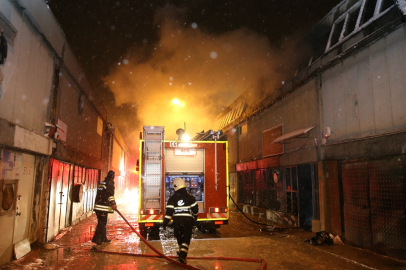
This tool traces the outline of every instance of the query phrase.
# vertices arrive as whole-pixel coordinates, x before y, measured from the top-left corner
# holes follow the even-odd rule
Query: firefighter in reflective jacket
[[[97,188],[97,192],[95,200],[94,211],[96,212],[98,223],[92,241],[98,245],[99,245],[105,242],[111,242],[111,240],[107,239],[106,233],[107,217],[108,213],[113,213],[117,209],[115,200],[114,196],[115,188],[114,184],[115,172],[113,171],[109,171],[107,176],[104,181],[99,184]]]
[[[179,262],[185,264],[187,263],[186,259],[191,239],[193,226],[198,216],[198,205],[194,197],[186,191],[185,181],[181,178],[176,178],[173,183],[173,185],[175,192],[168,200],[165,217],[163,225],[164,230],[173,216],[173,222],[174,234],[177,240],[179,247],[178,257]]]

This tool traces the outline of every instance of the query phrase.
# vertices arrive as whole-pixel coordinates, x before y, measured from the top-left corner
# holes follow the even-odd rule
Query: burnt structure
[[[345,0],[338,5],[315,26],[304,41],[311,49],[294,77],[266,98],[253,104],[247,104],[244,95],[230,106],[228,111],[217,119],[217,126],[227,134],[230,148],[230,175],[231,193],[246,210],[253,212],[263,211],[268,219],[285,222],[314,231],[324,230],[340,236],[346,243],[400,257],[406,253],[406,165],[405,160],[406,138],[406,52],[406,0]]]

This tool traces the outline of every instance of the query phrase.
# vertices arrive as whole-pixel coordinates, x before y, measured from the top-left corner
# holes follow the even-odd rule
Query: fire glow
[[[266,37],[253,32],[247,29],[239,29],[220,35],[212,35],[199,28],[185,27],[182,20],[182,10],[167,6],[161,10],[157,11],[156,18],[160,18],[159,25],[160,35],[159,43],[154,45],[154,49],[146,61],[138,61],[145,58],[145,47],[135,47],[122,57],[128,60],[128,64],[116,66],[104,80],[115,96],[115,103],[117,107],[126,106],[131,109],[116,119],[127,123],[128,133],[127,138],[136,137],[142,129],[143,125],[165,126],[165,134],[167,139],[176,139],[175,131],[186,123],[186,131],[193,136],[202,130],[215,129],[215,117],[226,108],[242,94],[246,91],[249,99],[262,96],[264,92],[273,90],[284,79],[280,78],[280,65],[277,66],[278,72],[274,68],[274,64],[278,58],[286,60],[286,56],[282,56],[279,51],[273,49]],[[133,140],[135,145],[128,145],[133,149],[138,149],[138,142]],[[212,58],[214,51],[216,56]]]

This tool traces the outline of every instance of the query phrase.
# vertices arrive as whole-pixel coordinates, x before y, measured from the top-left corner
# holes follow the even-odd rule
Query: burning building
[[[230,147],[230,179],[232,193],[246,209],[254,213],[260,211],[265,212],[268,219],[285,222],[314,231],[326,230],[343,238],[346,243],[396,256],[406,251],[406,232],[406,190],[405,173],[406,111],[403,107],[406,101],[405,77],[406,41],[406,2],[402,0],[344,0],[326,15],[307,36],[303,42],[311,48],[295,75],[267,98],[248,104],[244,95],[235,101],[217,120],[217,126],[227,133]]]

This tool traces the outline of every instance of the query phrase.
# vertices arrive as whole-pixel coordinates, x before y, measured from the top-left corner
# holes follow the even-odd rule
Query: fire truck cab
[[[143,126],[143,137],[140,142],[139,170],[140,172],[138,221],[141,234],[146,236],[148,232],[153,233],[158,231],[164,220],[166,204],[170,196],[174,193],[173,180],[179,177],[185,181],[187,191],[195,197],[199,207],[199,213],[196,225],[203,232],[212,232],[221,225],[228,224],[229,195],[228,166],[228,141],[196,141],[184,142],[180,140],[165,140],[164,126]]]

